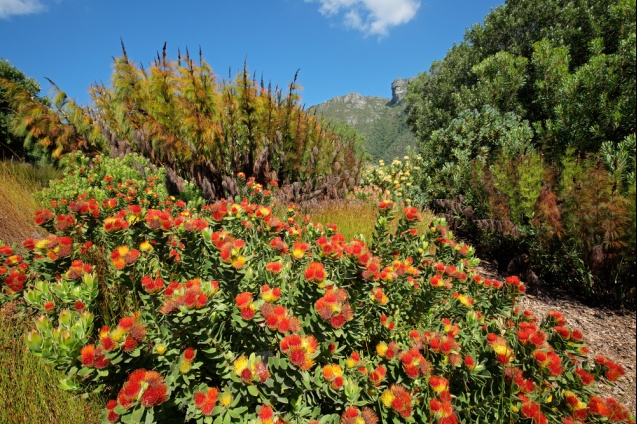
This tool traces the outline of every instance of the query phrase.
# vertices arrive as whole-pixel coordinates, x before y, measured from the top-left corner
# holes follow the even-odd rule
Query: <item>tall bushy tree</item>
[[[167,168],[169,179],[179,188],[185,180],[195,180],[209,199],[237,193],[235,175],[239,172],[255,177],[260,182],[276,181],[290,198],[299,199],[320,196],[337,196],[358,179],[362,154],[361,146],[356,137],[337,131],[319,122],[316,117],[306,112],[301,104],[295,77],[287,91],[258,82],[245,66],[232,81],[219,81],[208,64],[200,56],[197,64],[188,53],[176,61],[167,60],[165,49],[148,69],[139,67],[124,54],[115,61],[112,89],[99,84],[92,88],[92,96],[97,108],[96,118],[117,154],[123,154],[130,150],[138,151]]]
[[[94,154],[107,148],[107,141],[103,136],[98,126],[96,126],[91,111],[87,108],[83,108],[74,101],[69,99],[65,93],[52,83],[57,92],[52,102],[47,99],[43,102],[19,84],[6,79],[2,81],[8,105],[12,113],[10,122],[10,131],[16,137],[23,140],[23,147],[25,154],[43,161],[57,161],[63,154],[78,150],[90,154]]]
[[[20,87],[31,98],[37,97],[41,89],[40,85],[34,78],[28,77],[20,70],[14,66],[7,60],[0,58],[0,157],[5,158],[15,157],[24,158],[28,157],[28,150],[25,150],[22,137],[17,136],[12,130],[12,121],[14,117],[14,111],[9,101],[11,93],[11,89],[14,85]],[[46,99],[38,99],[42,101],[46,103]]]
[[[462,43],[452,48],[443,60],[434,63],[429,71],[420,75],[409,85],[410,122],[419,139],[424,142],[437,129],[446,127],[464,108],[480,108],[487,103],[503,112],[514,112],[533,123],[536,134],[536,142],[545,149],[549,159],[557,164],[567,148],[571,147],[582,153],[597,151],[605,140],[617,142],[635,131],[635,0],[598,1],[594,0],[553,0],[540,3],[534,0],[512,0],[493,10],[484,21],[468,30]]]

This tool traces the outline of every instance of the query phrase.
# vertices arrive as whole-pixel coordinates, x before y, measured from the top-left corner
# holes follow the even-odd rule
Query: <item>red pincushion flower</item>
[[[187,348],[186,348],[183,354],[183,357],[185,361],[190,362],[194,360],[195,356],[195,351],[193,348],[189,347]]]
[[[577,374],[584,385],[587,386],[591,384],[595,381],[595,379],[594,375],[580,368],[576,368],[576,374]]]
[[[194,399],[195,405],[200,408],[202,407],[205,402],[206,402],[207,398],[206,394],[202,392],[196,392],[193,397]]]
[[[421,216],[417,209],[414,207],[405,207],[404,210],[405,216],[407,220],[412,221],[419,221],[421,220]]]
[[[92,344],[86,346],[81,349],[81,360],[83,365],[89,367],[93,366],[95,361],[95,346]]]
[[[449,385],[449,381],[445,378],[433,375],[429,378],[429,383],[432,389],[436,392],[442,392],[447,390]]]
[[[238,294],[235,301],[236,302],[236,306],[241,309],[247,307],[251,302],[253,298],[253,297],[252,293],[248,292],[245,292]]]
[[[262,405],[264,406],[261,406],[258,412],[258,417],[263,421],[265,421],[272,420],[274,416],[274,412],[271,406],[267,405]]]
[[[291,348],[290,351],[289,358],[290,356],[290,361],[294,364],[298,366],[301,366],[304,362],[306,358],[305,356],[305,352],[303,349],[299,348]]]
[[[241,310],[241,316],[244,320],[248,321],[252,319],[254,317],[255,313],[255,309],[250,308],[252,307],[247,307],[242,309]]]

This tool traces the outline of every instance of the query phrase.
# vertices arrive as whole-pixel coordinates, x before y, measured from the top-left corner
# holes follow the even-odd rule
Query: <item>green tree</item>
[[[467,31],[463,42],[449,50],[444,59],[433,63],[429,71],[421,74],[408,86],[409,122],[419,141],[424,144],[435,130],[446,127],[463,109],[481,107],[488,104],[504,112],[515,112],[531,123],[537,136],[536,140],[552,164],[559,166],[561,155],[571,147],[582,153],[597,151],[604,141],[618,142],[635,131],[635,0],[598,1],[594,0],[553,0],[542,2],[535,0],[511,0],[487,14],[483,24],[475,25]]]

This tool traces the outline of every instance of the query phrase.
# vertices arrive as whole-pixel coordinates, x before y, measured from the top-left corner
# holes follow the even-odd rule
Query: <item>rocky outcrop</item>
[[[397,104],[403,100],[407,94],[407,87],[412,78],[406,79],[399,78],[393,81],[391,85],[392,93],[392,99],[389,103],[390,106]]]

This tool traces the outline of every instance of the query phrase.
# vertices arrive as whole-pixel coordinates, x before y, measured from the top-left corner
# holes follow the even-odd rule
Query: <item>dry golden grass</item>
[[[34,212],[41,207],[32,195],[45,186],[49,179],[59,174],[51,167],[36,167],[22,163],[6,162],[0,162],[0,239],[8,244],[19,243],[37,234],[38,229],[33,220]]]
[[[311,222],[317,222],[323,224],[332,223],[338,225],[338,230],[342,233],[346,240],[362,235],[367,242],[371,241],[378,213],[378,208],[375,202],[352,199],[340,199],[320,202],[305,206],[301,208],[301,213],[309,215]],[[417,227],[422,230],[428,227],[433,217],[433,213],[427,210],[422,212],[422,221]],[[396,218],[390,227],[390,230],[394,229],[397,223]],[[400,217],[402,212],[397,205],[397,211],[396,216]]]
[[[0,308],[0,424],[44,423],[63,424],[97,423],[103,402],[101,400],[88,402],[59,388],[58,384],[61,374],[29,353],[23,340],[24,333],[33,326],[29,318],[18,316],[13,305],[10,303]],[[58,175],[51,167],[37,168],[25,164],[0,162],[0,240],[10,245],[14,243],[19,244],[27,238],[38,234],[38,229],[33,220],[34,212],[42,206],[33,198],[33,194],[45,185],[49,179]]]

